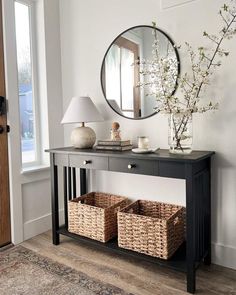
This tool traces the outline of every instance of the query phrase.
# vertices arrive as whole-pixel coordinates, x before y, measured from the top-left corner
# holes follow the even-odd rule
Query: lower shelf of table
[[[153,257],[143,254],[128,250],[118,247],[118,244],[117,239],[113,239],[106,243],[104,243],[74,234],[69,232],[65,227],[66,226],[61,226],[57,233],[67,236],[85,244],[90,245],[96,246],[96,248],[107,249],[108,251],[112,251],[117,253],[135,258],[138,260],[141,260],[157,264],[172,269],[183,272],[187,272],[186,255],[186,243],[183,243],[171,259],[167,260],[165,260]]]

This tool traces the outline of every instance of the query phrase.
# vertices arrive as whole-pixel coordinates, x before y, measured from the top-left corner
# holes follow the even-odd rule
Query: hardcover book
[[[129,140],[116,140],[118,141],[110,140],[98,140],[97,144],[100,146],[100,145],[109,146],[126,146],[131,145],[131,141]]]
[[[95,148],[98,150],[103,150],[118,151],[125,151],[130,150],[132,149],[132,145],[121,146],[109,145],[111,146],[105,145],[97,145]]]

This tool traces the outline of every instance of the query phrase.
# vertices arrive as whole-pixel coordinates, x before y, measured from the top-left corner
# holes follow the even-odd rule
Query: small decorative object
[[[133,148],[132,151],[133,152],[139,154],[144,154],[156,152],[159,148],[150,148],[149,145],[149,138],[145,136],[139,136],[138,139],[138,146],[137,148]]]
[[[152,153],[156,152],[159,148],[155,149],[150,148],[146,149],[138,148],[134,148],[133,147],[132,152],[139,154],[145,154]]]
[[[143,200],[139,200],[134,202],[118,212],[118,243],[119,247],[131,250],[155,257],[158,257],[162,259],[169,259],[184,241],[185,227],[185,207],[174,205],[152,201]]]
[[[126,206],[128,202],[128,198],[110,194],[96,192],[92,192],[82,196],[69,201],[68,206],[68,220],[69,226],[68,230],[73,233],[93,239],[102,242],[106,242],[111,239],[117,236],[117,212]]]
[[[145,136],[139,136],[138,139],[138,148],[141,149],[149,149],[149,138]]]
[[[154,149],[149,147],[149,138],[145,136],[139,136],[138,139],[138,146],[137,148],[133,148],[132,151],[133,152],[139,154],[144,154],[156,152],[159,148],[154,148]]]
[[[188,43],[186,43],[187,51],[189,55],[191,64],[191,71],[184,73],[180,78],[177,72],[175,64],[171,67],[172,59],[168,55],[164,58],[160,57],[160,42],[154,30],[153,56],[152,60],[135,61],[140,73],[146,78],[138,86],[142,87],[148,90],[147,96],[151,96],[155,95],[157,103],[156,111],[159,112],[169,114],[169,141],[171,153],[191,153],[192,147],[192,113],[205,113],[205,112],[218,109],[218,103],[209,101],[207,103],[202,91],[210,84],[210,79],[213,74],[215,69],[221,66],[220,58],[229,56],[229,52],[222,48],[223,41],[226,39],[232,39],[236,33],[236,8],[234,5],[236,1],[232,0],[229,5],[224,4],[219,12],[223,25],[218,35],[211,35],[205,31],[203,34],[212,44],[208,49],[202,46],[198,47],[196,53]],[[172,92],[176,74],[178,77],[178,84],[182,95],[173,95]],[[150,85],[152,90],[150,92]]]
[[[120,132],[119,127],[120,129],[120,126],[118,122],[114,122],[112,123],[111,136],[111,140],[118,141],[116,140],[120,141],[121,139]]]
[[[71,134],[71,139],[72,145],[76,148],[92,148],[95,143],[96,139],[96,135],[94,131],[89,127],[85,127],[85,122],[93,122],[104,121],[101,115],[93,103],[90,97],[73,97],[67,109],[61,122],[63,124],[69,124],[78,123],[78,122],[82,123],[81,127],[78,127],[73,130]]]

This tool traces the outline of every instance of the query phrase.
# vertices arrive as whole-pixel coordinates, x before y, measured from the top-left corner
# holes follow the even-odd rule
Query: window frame
[[[30,53],[31,61],[32,97],[32,102],[34,118],[34,132],[35,138],[34,136],[35,148],[35,160],[30,162],[23,163],[23,157],[22,144],[20,141],[21,165],[23,170],[29,168],[37,167],[38,166],[43,165],[42,152],[41,130],[40,113],[40,104],[39,100],[40,98],[39,93],[38,66],[37,43],[36,17],[36,0],[14,0],[14,17],[16,17],[15,12],[15,3],[19,3],[28,7],[29,11],[29,23]],[[19,97],[19,92],[18,94],[18,105],[20,106],[20,102]],[[18,59],[17,62],[17,71],[19,74],[18,65]],[[19,80],[17,80],[18,85],[19,87]],[[17,53],[17,46],[16,48],[16,55]],[[15,39],[16,37],[16,31],[15,33]],[[20,108],[19,106],[19,112]],[[21,135],[20,138],[21,141]]]

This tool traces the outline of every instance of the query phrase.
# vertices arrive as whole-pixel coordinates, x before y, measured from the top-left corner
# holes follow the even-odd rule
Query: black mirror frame
[[[115,38],[110,45],[107,50],[104,56],[102,63],[100,74],[100,80],[103,94],[106,101],[113,111],[119,115],[127,119],[136,120],[140,120],[149,118],[157,114],[158,113],[154,111],[151,115],[145,117],[135,118],[131,118],[124,115],[115,110],[109,102],[107,98],[106,97],[105,90],[103,86],[103,81],[102,77],[103,73],[103,68],[105,63],[105,59],[107,55],[108,52],[115,41],[125,33],[133,29],[144,27],[152,29],[155,29],[161,33],[169,40],[175,51],[176,56],[178,63],[178,76],[179,78],[181,69],[180,66],[180,59],[179,54],[174,42],[173,41],[165,32],[160,29],[157,28],[149,25],[139,25],[130,28],[124,31]],[[178,80],[177,78],[175,88],[172,93],[173,96],[178,87]]]

